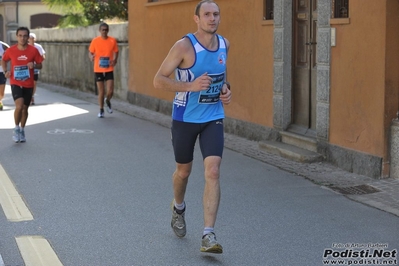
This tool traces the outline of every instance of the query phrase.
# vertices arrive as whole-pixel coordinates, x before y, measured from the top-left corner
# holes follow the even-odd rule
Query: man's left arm
[[[114,58],[111,62],[113,67],[114,66],[115,66],[117,62],[119,53],[119,51],[118,51],[114,53]]]
[[[224,81],[220,97],[220,101],[221,100],[223,104],[229,104],[231,100],[231,93],[230,84],[227,80],[227,70],[225,76],[225,81]],[[225,40],[227,52],[229,51],[230,44],[228,40],[226,38]]]
[[[114,66],[117,64],[118,57],[119,55],[119,51],[117,39],[115,37],[114,41],[115,39],[114,50],[113,48],[114,56],[114,57],[112,61],[111,60],[111,65]]]

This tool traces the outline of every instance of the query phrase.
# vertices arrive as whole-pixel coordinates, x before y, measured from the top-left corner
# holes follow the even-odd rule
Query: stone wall
[[[394,119],[391,124],[390,141],[390,177],[395,178],[399,178],[399,119]]]

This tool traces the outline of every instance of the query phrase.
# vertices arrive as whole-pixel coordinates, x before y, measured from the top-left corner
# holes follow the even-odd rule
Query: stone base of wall
[[[328,162],[346,171],[358,174],[367,176],[378,179],[381,178],[382,158],[368,154],[357,151],[347,149],[324,142],[318,142],[318,153],[323,154]]]

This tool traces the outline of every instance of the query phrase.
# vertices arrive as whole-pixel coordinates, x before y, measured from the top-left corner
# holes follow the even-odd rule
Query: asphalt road
[[[198,147],[195,152],[194,167],[189,181],[186,200],[187,206],[186,219],[188,232],[185,238],[177,239],[170,228],[172,191],[171,178],[174,168],[174,161],[169,129],[116,111],[102,119],[97,118],[98,106],[88,102],[38,88],[35,106],[30,107],[30,115],[26,129],[27,143],[16,144],[11,140],[13,124],[13,105],[8,85],[4,110],[0,112],[0,164],[22,198],[34,219],[26,221],[10,221],[0,209],[0,266],[30,265],[29,258],[17,243],[17,239],[29,237],[45,239],[62,265],[78,266],[179,265],[290,265],[294,266],[325,265],[328,259],[341,259],[345,264],[360,265],[360,260],[371,261],[367,265],[378,265],[376,261],[392,260],[391,265],[396,265],[399,242],[399,217],[353,201],[302,178],[230,150],[225,150],[221,172],[222,197],[216,228],[217,237],[224,248],[224,253],[219,255],[207,254],[199,252],[203,223],[202,213],[203,171],[202,161]],[[48,256],[47,252],[36,251],[43,261]],[[384,251],[383,259],[374,253],[375,249]]]

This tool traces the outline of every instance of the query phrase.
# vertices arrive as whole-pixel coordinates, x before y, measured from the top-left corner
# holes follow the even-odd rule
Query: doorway
[[[298,133],[311,136],[316,136],[316,114],[317,62],[317,18],[317,0],[294,0],[293,3],[293,65],[292,102],[293,106],[292,111],[292,124],[289,128]]]

